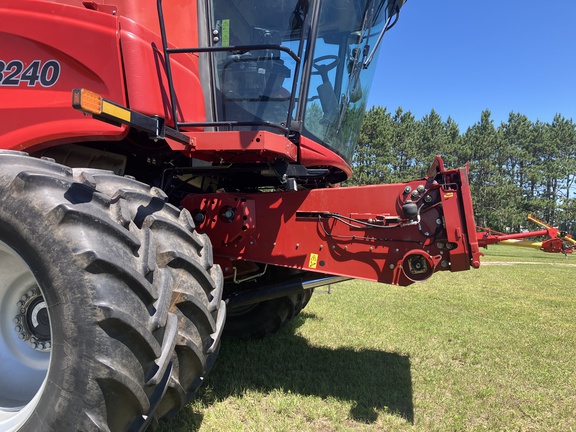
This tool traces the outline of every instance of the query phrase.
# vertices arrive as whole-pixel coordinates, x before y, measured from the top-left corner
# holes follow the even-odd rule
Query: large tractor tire
[[[116,176],[106,171],[71,169],[53,162],[29,157],[24,154],[2,151],[0,160],[0,431],[107,431],[146,430],[160,418],[178,410],[192,395],[210,369],[217,354],[225,316],[220,268],[212,264],[212,249],[207,238],[196,233],[189,213],[167,204],[163,192],[129,178]]]
[[[294,319],[307,305],[313,293],[313,289],[308,289],[290,295],[257,303],[253,305],[234,307],[229,307],[227,311],[227,317],[224,335],[232,339],[261,339],[275,333]]]

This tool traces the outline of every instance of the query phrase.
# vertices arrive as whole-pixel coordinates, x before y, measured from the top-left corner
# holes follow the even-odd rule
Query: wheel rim
[[[4,243],[0,241],[0,430],[7,431],[17,430],[30,416],[35,410],[44,389],[51,359],[51,349],[52,345],[49,312],[42,293],[30,268],[14,250]]]

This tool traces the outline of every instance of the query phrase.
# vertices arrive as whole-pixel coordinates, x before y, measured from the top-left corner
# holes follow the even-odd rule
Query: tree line
[[[524,114],[511,112],[506,122],[495,125],[489,110],[482,111],[479,121],[462,133],[457,123],[451,118],[444,120],[433,110],[419,120],[412,113],[399,108],[393,113],[378,105],[367,111],[362,126],[353,160],[354,177],[347,183],[352,185],[390,183],[424,177],[436,154],[442,156],[447,167],[455,168],[470,162],[470,181],[477,225],[500,231],[517,231],[521,229],[540,229],[527,223],[527,213],[532,215],[573,234],[576,230],[576,124],[558,113],[551,123],[530,121]]]

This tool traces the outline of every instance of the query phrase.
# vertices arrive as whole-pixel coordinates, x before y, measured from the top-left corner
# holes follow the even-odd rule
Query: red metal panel
[[[476,225],[474,217],[474,212],[472,204],[473,201],[470,187],[468,174],[469,172],[469,164],[466,164],[466,166],[460,169],[459,178],[462,182],[461,187],[461,198],[462,202],[461,206],[463,214],[462,217],[463,218],[462,222],[466,228],[465,234],[467,235],[468,243],[470,247],[470,254],[472,258],[471,263],[474,268],[478,268],[480,265],[480,257],[484,255],[479,250],[479,245],[476,236]]]
[[[300,162],[303,166],[310,167],[331,166],[339,169],[346,173],[347,178],[352,177],[352,170],[347,162],[341,157],[328,148],[301,135],[300,142]]]
[[[236,194],[218,193],[207,195],[190,195],[181,202],[200,222],[198,229],[209,234],[213,242],[215,255],[221,258],[225,271],[232,272],[227,260],[243,260],[291,267],[330,274],[403,285],[426,279],[436,270],[467,270],[479,257],[473,253],[475,238],[469,239],[464,208],[470,198],[462,193],[461,184],[468,184],[463,170],[442,171],[440,176],[450,181],[440,184],[433,178],[397,184],[358,187],[323,189],[307,191],[252,194]],[[414,213],[419,208],[419,216]]]
[[[130,108],[143,114],[150,115],[158,115],[166,119],[168,124],[173,125],[169,94],[169,88],[167,83],[165,61],[160,37],[148,29],[128,19],[120,18],[122,50]],[[172,54],[171,63],[173,79],[178,106],[179,120],[189,122],[206,122],[206,117],[203,92],[199,77],[198,66],[198,57],[190,54]],[[195,21],[191,21],[188,28],[181,30],[186,33],[197,33],[197,26]],[[167,19],[166,24],[169,30],[173,30],[173,23]],[[151,10],[157,21],[155,1]],[[181,47],[190,47],[195,45],[178,46]]]
[[[159,34],[159,24],[156,0],[40,0],[44,2],[48,2],[75,6],[83,9],[87,8],[126,18],[150,30],[155,34]],[[163,11],[167,29],[168,40],[174,45],[182,47],[198,46],[197,19],[197,2],[189,0],[163,0],[164,7]]]
[[[77,87],[88,88],[120,103],[126,103],[122,80],[122,70],[117,28],[117,18],[112,15],[57,3],[26,0],[5,0],[0,5],[2,24],[0,28],[1,64],[3,70],[0,76],[0,131],[2,148],[34,151],[51,144],[92,139],[119,139],[126,129],[93,120],[70,108],[70,89]]]
[[[252,163],[272,161],[279,158],[292,162],[297,160],[297,146],[283,135],[265,131],[222,131],[218,132],[193,132],[185,133],[191,137],[191,144],[189,148],[173,141],[169,142],[173,150],[180,150],[192,157],[216,163]]]

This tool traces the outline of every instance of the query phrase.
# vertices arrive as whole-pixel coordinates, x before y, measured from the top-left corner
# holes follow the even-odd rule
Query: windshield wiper
[[[404,1],[400,0],[394,0],[394,3],[391,8],[388,8],[388,15],[385,24],[382,29],[374,46],[364,62],[363,63],[363,68],[367,69],[372,61],[380,45],[384,35],[386,32],[396,25],[399,18],[399,14],[400,8]],[[392,23],[392,17],[395,17],[395,19]],[[382,4],[381,2],[380,9],[381,9]],[[365,46],[369,47],[368,45]]]

